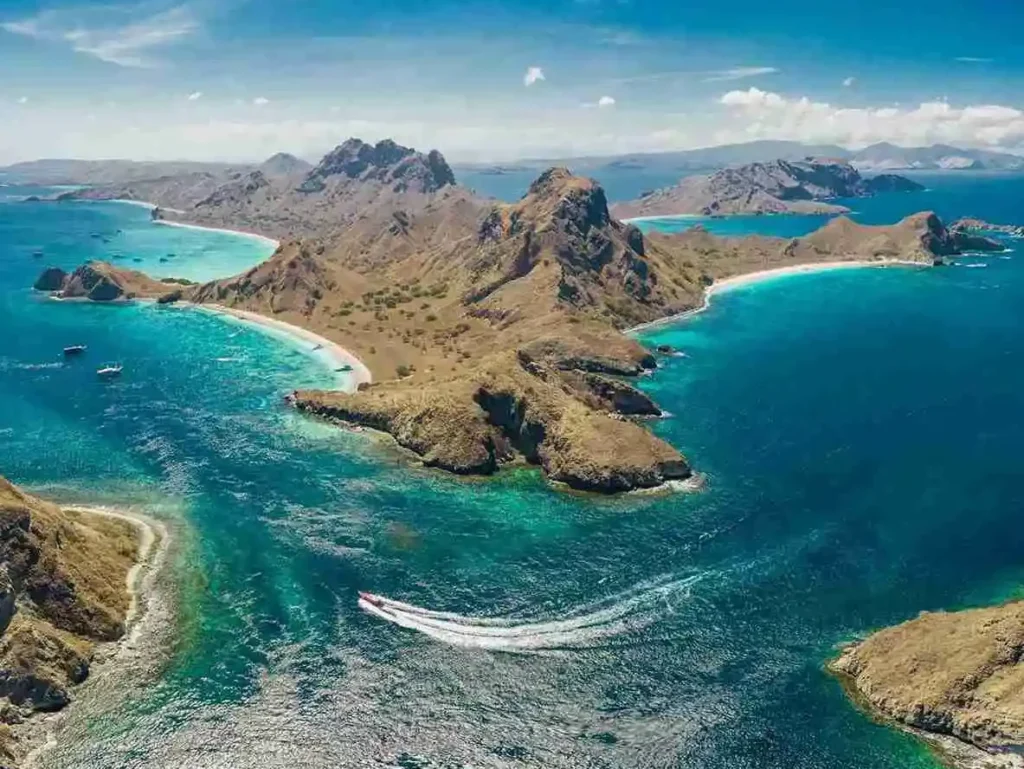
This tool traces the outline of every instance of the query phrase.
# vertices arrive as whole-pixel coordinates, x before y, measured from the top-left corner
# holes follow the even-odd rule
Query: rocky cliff
[[[672,215],[704,215],[791,213],[842,213],[848,211],[845,207],[826,202],[830,199],[863,197],[885,192],[906,192],[922,190],[923,186],[903,177],[890,174],[865,179],[851,164],[841,160],[808,159],[803,161],[778,160],[725,169],[710,175],[683,178],[676,186],[651,192],[636,200],[615,205],[615,216],[630,217]]]
[[[69,702],[71,689],[87,677],[95,644],[121,637],[129,603],[125,580],[137,556],[137,532],[131,524],[121,520],[65,511],[27,494],[0,477],[0,751],[1,761],[14,765],[24,756],[25,744],[20,740],[17,725],[34,712],[60,709]]]
[[[927,732],[955,737],[991,752],[1024,752],[1024,633],[1024,602],[1014,602],[1003,606],[955,612],[926,612],[912,620],[880,631],[846,649],[830,667],[846,678],[868,704],[886,717]]]

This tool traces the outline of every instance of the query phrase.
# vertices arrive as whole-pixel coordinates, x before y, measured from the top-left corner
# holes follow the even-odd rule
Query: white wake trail
[[[701,579],[702,575],[695,575],[687,578],[668,581],[663,579],[643,584],[595,603],[582,607],[568,617],[542,621],[519,621],[507,618],[477,618],[450,612],[438,612],[381,597],[379,605],[360,598],[358,606],[377,617],[451,645],[500,651],[525,652],[593,646],[596,642],[626,632],[638,630],[674,611],[667,598],[672,594],[686,590]]]

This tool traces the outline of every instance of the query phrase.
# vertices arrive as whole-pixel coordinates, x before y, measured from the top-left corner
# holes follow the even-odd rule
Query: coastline
[[[873,705],[859,689],[853,676],[836,667],[836,662],[848,651],[858,645],[859,641],[845,646],[838,656],[825,663],[825,670],[836,680],[851,704],[869,720],[884,727],[901,732],[917,740],[933,753],[943,765],[956,769],[1024,769],[1024,756],[1009,752],[996,753],[988,751],[952,735],[928,731],[895,719]]]
[[[290,344],[305,354],[330,368],[346,392],[355,392],[360,384],[372,382],[372,373],[362,360],[340,345],[307,329],[253,312],[212,304],[185,304],[184,307],[214,315],[254,328],[263,333]],[[351,372],[337,372],[343,366],[351,366]]]
[[[153,219],[152,224],[204,231],[230,234],[262,242],[276,250],[281,245],[279,240],[257,233],[231,228],[199,225],[161,219]],[[144,208],[150,211],[158,209],[173,213],[184,214],[184,211],[167,207],[162,207],[150,202],[120,198],[104,201],[118,203]]]
[[[263,243],[275,250],[281,245],[278,240],[256,233],[240,230],[228,228],[205,226],[161,219],[154,219],[153,224],[178,228],[234,235]],[[173,210],[171,209],[161,209],[164,210]]]
[[[105,678],[109,666],[121,656],[127,655],[133,650],[147,620],[153,614],[150,610],[155,598],[155,583],[163,569],[172,540],[167,527],[163,522],[141,514],[113,508],[71,505],[59,505],[62,511],[79,515],[115,518],[130,523],[138,532],[138,549],[135,563],[126,574],[125,588],[129,598],[129,606],[125,613],[124,632],[118,640],[96,644],[89,677],[75,689],[80,691]],[[21,737],[30,747],[20,765],[26,769],[39,765],[40,758],[58,744],[57,733],[65,720],[76,710],[78,695],[60,711],[52,713],[39,712],[20,724]]]
[[[713,295],[727,292],[751,285],[793,275],[818,273],[844,269],[903,267],[925,267],[926,263],[907,260],[880,260],[874,261],[857,260],[853,261],[814,262],[775,268],[737,275],[715,281],[705,289],[701,306],[625,329],[622,333],[631,335],[693,316],[709,308]]]
[[[693,214],[672,214],[670,215],[651,215],[632,217],[621,219],[622,223],[630,224],[638,222],[665,221],[668,220],[705,220],[713,217],[707,215]]]

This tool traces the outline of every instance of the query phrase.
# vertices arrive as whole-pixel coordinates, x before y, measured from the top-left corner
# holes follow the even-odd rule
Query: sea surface
[[[131,507],[166,520],[174,539],[162,592],[176,619],[144,625],[128,664],[113,663],[83,688],[43,766],[85,769],[124,767],[698,767],[702,769],[916,769],[941,765],[920,742],[871,721],[854,707],[824,666],[840,644],[924,610],[984,604],[1020,595],[1024,564],[1019,451],[1024,439],[1024,259],[1020,252],[962,259],[959,267],[862,269],[781,278],[716,295],[707,312],[649,332],[644,340],[679,348],[643,386],[672,414],[652,427],[684,452],[708,481],[703,492],[599,498],[551,491],[534,470],[518,470],[471,481],[415,468],[383,442],[311,422],[285,409],[280,395],[296,386],[322,384],[332,376],[300,349],[197,311],[146,305],[111,307],[45,300],[28,288],[42,264],[72,265],[115,248],[148,267],[187,268],[194,276],[232,273],[266,256],[255,241],[152,225],[144,210],[116,204],[35,204],[0,202],[0,474],[57,500]],[[908,195],[874,199],[872,216],[894,220],[915,207],[1024,223],[1024,178],[937,177],[914,206]],[[383,618],[356,606],[360,589],[392,598]],[[124,363],[119,381],[97,381],[94,367],[108,360]],[[64,362],[61,347],[88,343],[83,359]]]

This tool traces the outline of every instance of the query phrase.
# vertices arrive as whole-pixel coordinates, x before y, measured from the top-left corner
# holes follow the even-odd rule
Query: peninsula
[[[86,679],[98,644],[115,641],[122,636],[131,602],[128,581],[142,554],[138,526],[124,518],[65,509],[28,495],[0,476],[0,765],[19,765],[33,744],[27,731],[33,713],[58,711],[69,703],[73,687]]]
[[[1024,645],[1024,602],[1017,601],[1000,606],[953,612],[925,612],[910,621],[880,631],[847,648],[831,666],[872,709],[887,718],[927,734],[954,738],[985,752],[1008,759],[1024,751],[1024,667],[1019,663]]]
[[[921,191],[923,187],[910,179],[890,173],[868,178],[862,177],[856,168],[845,160],[809,158],[801,161],[776,160],[769,162],[757,162],[733,168],[727,168],[706,176],[690,176],[682,179],[677,185],[648,193],[636,200],[613,206],[613,213],[620,218],[683,215],[777,214],[784,213],[817,214],[836,214],[849,212],[849,208],[826,201],[831,199],[866,197],[881,193]]]
[[[459,473],[489,473],[513,461],[539,465],[550,479],[580,490],[612,492],[655,486],[691,475],[689,465],[677,450],[651,433],[639,420],[661,412],[632,382],[657,365],[656,357],[623,330],[700,307],[707,287],[721,278],[800,264],[903,261],[931,265],[966,248],[997,250],[1003,246],[982,236],[947,230],[934,214],[921,213],[889,227],[868,227],[840,217],[804,239],[718,238],[698,228],[679,235],[649,234],[613,218],[601,185],[557,167],[543,172],[517,204],[480,200],[459,185],[440,152],[420,153],[386,140],[374,146],[352,138],[304,173],[275,178],[258,171],[199,191],[171,178],[88,190],[73,197],[148,199],[160,206],[153,214],[213,226],[245,227],[283,240],[271,259],[243,274],[199,286],[171,286],[107,264],[93,263],[66,277],[52,272],[43,287],[68,297],[100,294],[219,305],[269,316],[317,333],[354,351],[371,369],[376,381],[355,392],[299,391],[291,399],[297,408],[333,421],[363,425],[387,432],[428,465]]]

